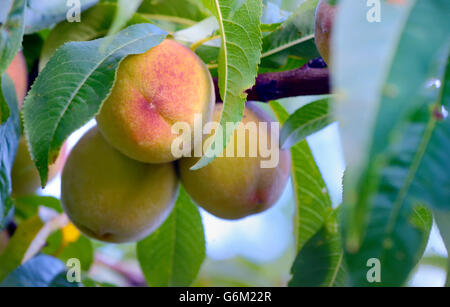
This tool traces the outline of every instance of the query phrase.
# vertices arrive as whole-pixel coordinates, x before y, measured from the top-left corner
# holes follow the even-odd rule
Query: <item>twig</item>
[[[329,72],[325,65],[321,59],[316,59],[297,69],[288,71],[268,73],[258,75],[255,85],[251,89],[247,90],[248,98],[246,99],[251,100],[265,102],[282,98],[309,95],[330,94]],[[214,78],[214,82],[216,94],[216,102],[222,102],[219,92],[217,78]]]

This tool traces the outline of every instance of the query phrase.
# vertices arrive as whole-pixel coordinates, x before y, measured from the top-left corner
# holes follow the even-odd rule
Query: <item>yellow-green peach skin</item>
[[[63,170],[61,198],[63,207],[73,224],[88,236],[103,241],[116,243],[136,241],[148,235],[162,224],[172,209],[177,196],[178,184],[175,168],[172,163],[156,164],[146,164],[130,159],[109,145],[95,126],[79,142],[72,151]]]

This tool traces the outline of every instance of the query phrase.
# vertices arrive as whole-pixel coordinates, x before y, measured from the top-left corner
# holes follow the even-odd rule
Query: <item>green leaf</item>
[[[17,149],[20,136],[20,124],[18,106],[14,84],[9,76],[5,73],[0,80],[0,102],[3,101],[8,107],[10,115],[4,124],[0,124],[0,230],[5,227],[13,211],[13,205],[10,196],[12,187],[11,184],[11,172]]]
[[[281,24],[277,30],[264,37],[263,42],[262,57],[261,66],[266,67],[278,67],[285,66],[289,57],[301,58],[304,63],[311,59],[320,56],[315,46],[314,39],[314,15],[318,0],[306,0],[290,15],[288,19]]]
[[[331,210],[331,202],[326,185],[316,164],[313,156],[306,140],[304,140],[291,147],[291,152],[292,166],[291,175],[294,187],[296,203],[295,229],[295,233],[297,241],[297,250],[301,250],[304,244],[316,234],[323,226],[326,218],[329,214]],[[277,102],[272,101],[270,105],[281,123],[284,123],[289,116],[285,109]]]
[[[0,75],[4,75],[3,74],[9,66],[12,61],[19,50],[21,45],[25,27],[24,20],[25,8],[26,0],[14,0],[11,6],[8,7],[9,12],[4,23],[0,27]]]
[[[58,24],[53,28],[45,41],[42,51],[39,64],[39,70],[41,71],[48,62],[50,58],[56,50],[66,42],[75,41],[89,41],[106,35],[111,27],[116,12],[118,8],[116,3],[100,3],[85,11],[81,15],[81,22],[72,22],[64,21]],[[130,25],[149,22],[148,20],[139,14],[134,14],[127,24]]]
[[[450,36],[447,30],[450,26],[447,13],[450,9],[449,1],[413,1],[400,5],[382,2],[383,23],[369,23],[366,19],[367,7],[362,3],[346,0],[341,1],[333,37],[334,48],[332,68],[334,89],[338,99],[335,109],[335,114],[340,123],[344,151],[348,166],[344,186],[342,221],[348,268],[352,285],[367,285],[365,261],[369,258],[379,258],[383,272],[381,285],[402,285],[421,256],[423,243],[428,238],[429,230],[427,220],[420,224],[414,221],[418,205],[424,204],[438,206],[428,196],[430,182],[426,184],[418,171],[423,161],[432,159],[436,166],[447,162],[448,138],[442,146],[431,146],[430,140],[434,133],[439,133],[439,127],[448,126],[448,121],[437,121],[434,110],[440,110],[439,90],[429,82],[442,77],[448,55]],[[449,191],[441,185],[442,190],[435,198],[442,203],[448,202],[448,198],[439,198]]]
[[[204,231],[200,214],[197,207],[192,201],[183,188],[181,188],[179,194],[175,207],[170,215],[164,223],[152,234],[137,244],[137,256],[144,275],[147,281],[150,286],[189,286],[195,279],[202,263],[205,257],[205,244]]]
[[[233,123],[238,124],[242,121],[243,112],[247,95],[245,91],[254,85],[261,54],[261,42],[262,36],[260,28],[260,20],[262,12],[262,4],[260,0],[203,0],[203,2],[210,10],[217,19],[219,24],[221,39],[221,47],[219,56],[218,79],[218,83],[224,106],[220,121],[221,127],[226,127],[226,123]],[[204,155],[191,169],[195,170],[203,167],[210,163],[213,159],[223,151],[235,129],[223,129],[225,133],[217,133],[222,129],[216,129],[214,139]]]
[[[32,195],[30,196],[26,196],[18,197],[14,199],[15,207],[15,216],[21,219],[26,219],[30,218],[38,213],[39,206],[43,206],[54,210],[59,213],[63,212],[61,205],[60,200],[53,197],[45,196]]]
[[[288,148],[296,144],[304,139],[308,136],[328,126],[332,121],[331,115],[329,109],[329,99],[327,98],[312,102],[300,108],[289,117],[283,126],[280,136],[280,146],[283,148]]]
[[[169,1],[165,0],[144,0],[138,11],[140,13],[151,19],[167,21],[183,24],[189,26],[191,26],[209,16],[210,14],[206,8],[202,5],[202,1],[196,0],[173,0]]]
[[[63,286],[74,286],[65,279],[60,278],[60,275],[65,272],[66,268],[64,264],[58,259],[45,255],[38,255],[28,261],[8,275],[0,285],[4,287],[34,287]]]
[[[328,287],[339,286],[337,287],[345,286],[345,271],[343,259],[343,253],[340,236],[338,230],[336,218],[337,211],[335,210],[330,216],[324,226],[308,241],[297,255],[292,268],[292,272],[293,276],[289,283],[290,287],[312,287],[324,286]]]
[[[114,19],[109,30],[108,35],[112,35],[116,33],[122,29],[137,11],[143,0],[118,0],[117,7]]]
[[[80,235],[80,237],[74,242],[70,242],[67,246],[63,246],[63,249],[55,256],[59,259],[65,263],[72,258],[76,258],[80,261],[81,269],[84,271],[88,271],[94,260],[94,249],[91,240],[84,235]]]
[[[66,138],[74,131],[82,126],[97,114],[113,85],[117,68],[121,61],[128,55],[142,53],[159,44],[166,37],[166,33],[151,24],[138,24],[130,27],[118,33],[100,50],[105,39],[100,39],[88,42],[71,42],[58,49],[40,74],[36,80],[25,101],[23,112],[25,134],[29,143],[31,156],[40,174],[42,185],[46,183],[48,175],[48,165],[57,155]]]
[[[0,282],[17,267],[21,265],[25,255],[31,243],[35,237],[44,225],[40,218],[37,215],[27,220],[22,222],[17,229],[3,252],[0,256],[0,263],[2,264],[0,267]]]

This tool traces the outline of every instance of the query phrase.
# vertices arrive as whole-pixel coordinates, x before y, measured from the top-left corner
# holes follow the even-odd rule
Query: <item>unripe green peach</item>
[[[242,122],[235,132],[228,146],[234,144],[234,157],[226,156],[226,148],[222,157],[218,157],[206,166],[198,170],[189,170],[200,158],[190,157],[182,158],[178,162],[182,184],[195,202],[210,213],[218,217],[226,219],[238,219],[253,214],[261,212],[269,208],[278,200],[284,189],[289,176],[290,164],[290,152],[286,150],[279,150],[279,163],[273,168],[261,168],[261,161],[268,159],[262,157],[258,148],[256,156],[250,157],[250,137],[259,148],[261,133],[265,133],[269,149],[272,145],[270,136],[272,120],[268,114],[252,103],[247,103]],[[237,154],[239,147],[238,134],[245,135],[245,156],[240,158]],[[259,129],[259,123],[267,122],[267,129],[245,131],[244,126],[253,122]],[[213,120],[218,123],[223,108],[221,104],[216,104]]]
[[[70,154],[62,173],[61,197],[63,208],[74,225],[84,233],[92,238],[104,241],[118,243],[138,240],[148,235],[164,221],[173,207],[178,188],[178,181],[174,165],[170,163],[160,164],[146,164],[133,160],[122,154],[107,143],[97,128],[95,126],[79,141]]]
[[[26,63],[25,58],[20,51],[15,57],[8,68],[7,73],[14,83],[16,90],[17,100],[18,98],[19,109],[22,105],[27,92],[28,84],[28,76]]]
[[[207,68],[194,52],[182,45],[172,40],[167,39],[157,46],[142,54],[129,56],[120,65],[117,72],[116,82],[110,95],[104,103],[100,113],[97,117],[98,125],[106,140],[113,146],[127,156],[138,161],[150,163],[163,163],[176,160],[171,151],[171,145],[177,134],[171,132],[172,124],[176,122],[187,122],[193,127],[195,114],[201,114],[204,122],[211,120],[215,97],[214,88],[210,74]]]
[[[12,187],[12,195],[15,197],[27,195],[35,193],[37,189],[41,186],[40,176],[31,158],[25,138],[21,137],[19,141],[17,152],[11,173]],[[66,158],[66,145],[64,145],[61,150],[57,159],[49,167],[48,181],[52,180],[62,169]]]
[[[315,40],[316,46],[319,52],[326,63],[329,64],[330,46],[330,39],[332,32],[333,24],[337,8],[337,6],[329,3],[329,0],[320,0],[317,6],[315,14]]]

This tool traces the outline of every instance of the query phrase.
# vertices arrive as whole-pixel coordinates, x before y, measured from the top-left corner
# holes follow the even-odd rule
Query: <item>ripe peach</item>
[[[215,97],[214,88],[210,73],[204,64],[191,50],[172,40],[167,39],[160,44],[143,54],[129,56],[120,65],[118,70],[115,84],[110,95],[104,103],[97,119],[99,128],[108,142],[124,154],[131,158],[142,162],[153,163],[164,163],[176,160],[171,151],[172,141],[178,136],[170,131],[172,124],[180,121],[188,123],[193,126],[195,114],[201,114],[204,122],[211,120]]]
[[[74,225],[84,233],[92,238],[104,241],[118,243],[138,240],[148,235],[160,225],[169,214],[174,204],[178,189],[178,180],[176,174],[175,167],[172,163],[158,164],[146,164],[133,160],[122,154],[107,143],[96,126],[84,135],[71,152],[64,168],[62,176],[61,197],[63,208]]]
[[[332,33],[333,23],[336,14],[337,6],[330,4],[328,0],[320,0],[317,6],[315,14],[315,40],[316,46],[319,52],[326,63],[329,64],[330,46],[330,38]]]
[[[19,143],[16,156],[11,173],[12,187],[12,195],[16,197],[35,193],[37,189],[41,186],[40,176],[31,158],[25,138],[21,136]],[[64,145],[61,150],[59,155],[55,162],[49,167],[49,181],[55,177],[62,170],[66,157],[66,145]]]
[[[19,107],[20,109],[22,105],[27,92],[28,84],[28,76],[26,63],[25,58],[20,51],[15,57],[8,68],[7,73],[13,81],[16,89],[16,93],[18,101]]]
[[[206,210],[218,217],[226,219],[237,219],[266,210],[276,202],[282,193],[289,177],[290,163],[290,152],[286,150],[279,150],[279,164],[273,168],[262,168],[260,163],[263,159],[259,148],[255,157],[250,156],[250,138],[255,138],[258,148],[260,141],[260,133],[270,134],[271,127],[268,123],[268,129],[262,131],[257,130],[246,132],[243,125],[239,126],[228,146],[234,142],[234,157],[225,156],[226,148],[222,157],[218,157],[205,167],[194,171],[189,168],[196,163],[199,158],[191,157],[182,158],[178,162],[182,184],[195,202]],[[268,114],[254,104],[247,103],[242,122],[245,126],[253,121],[258,128],[258,123],[264,122],[269,123],[273,121]],[[245,157],[237,157],[238,143],[238,133],[245,133]],[[214,121],[218,122],[223,108],[221,104],[217,104],[214,113]],[[267,136],[267,142],[271,147],[271,139]]]

